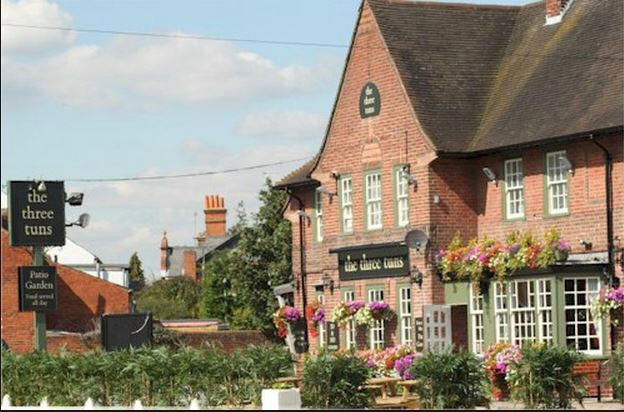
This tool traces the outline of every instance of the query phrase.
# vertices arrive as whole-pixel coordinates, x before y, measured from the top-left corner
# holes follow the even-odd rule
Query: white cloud
[[[193,104],[249,101],[260,98],[272,98],[323,90],[337,71],[326,62],[310,67],[295,65],[279,67],[259,55],[241,50],[231,43],[185,39],[147,39],[128,36],[118,36],[103,46],[87,45],[75,46],[55,56],[34,62],[24,63],[9,62],[2,65],[3,87],[30,84],[41,94],[67,105],[86,107],[117,107],[124,105],[152,107],[164,104],[188,103]]]
[[[183,179],[92,184],[66,182],[66,192],[80,191],[85,193],[83,205],[79,208],[67,209],[73,216],[85,212],[91,214],[91,223],[86,229],[70,228],[67,233],[72,239],[90,249],[106,263],[125,263],[134,251],[138,251],[147,273],[159,273],[160,245],[163,231],[166,229],[170,245],[193,245],[195,233],[203,231],[203,197],[209,194],[219,194],[225,198],[228,225],[235,224],[237,204],[242,200],[248,213],[257,211],[260,204],[257,195],[267,176],[275,181],[298,167],[303,161],[258,170]],[[190,140],[181,144],[181,150],[193,149],[194,156],[189,158],[190,167],[179,170],[148,170],[142,175],[188,173],[209,170],[220,170],[263,163],[304,157],[314,153],[315,145],[288,145],[256,148],[245,152],[227,152],[213,149],[200,140]]]
[[[263,112],[250,113],[241,121],[237,128],[237,133],[241,135],[250,136],[291,138],[312,137],[320,137],[323,133],[325,126],[326,120],[319,115],[302,111],[267,111]]]
[[[75,32],[2,26],[1,31],[1,45],[2,53],[12,54],[17,53],[23,54],[36,53],[70,45],[76,37]],[[1,0],[2,23],[6,23],[45,26],[72,26],[73,22],[72,16],[61,10],[57,5],[46,0]]]

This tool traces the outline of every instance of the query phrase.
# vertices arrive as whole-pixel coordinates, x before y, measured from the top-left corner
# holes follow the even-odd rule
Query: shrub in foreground
[[[616,351],[613,351],[611,360],[610,371],[609,383],[613,389],[613,398],[621,400],[619,401],[624,401],[624,342],[620,342],[617,347]]]
[[[201,406],[237,406],[253,403],[259,404],[262,387],[267,387],[279,377],[291,374],[294,360],[286,348],[272,345],[254,346],[228,353],[214,347],[193,348],[184,347],[177,350],[164,346],[154,349],[148,347],[112,352],[96,351],[85,354],[65,353],[56,356],[41,352],[24,355],[16,355],[6,351],[2,351],[2,395],[8,394],[15,406],[37,405],[44,396],[52,406],[82,406],[89,396],[97,404],[103,406],[130,406],[137,398],[146,406],[188,406],[192,399],[199,399]]]
[[[449,350],[439,353],[428,352],[414,361],[410,369],[411,374],[417,382],[413,389],[420,399],[423,408],[432,409],[458,409],[473,408],[477,406],[487,406],[489,402],[486,375],[481,362],[473,353],[463,350],[455,353]]]
[[[307,358],[304,363],[303,380],[303,386],[301,390],[302,405],[311,408],[346,408],[361,409],[370,406],[372,399],[371,394],[367,391],[359,389],[370,376],[370,370],[362,360],[353,355],[338,353],[333,354],[327,351],[322,351],[318,356]]]
[[[572,400],[577,400],[580,404],[585,391],[583,384],[584,377],[573,372],[574,364],[582,360],[583,356],[577,352],[561,346],[547,346],[543,344],[533,344],[524,346],[521,350],[521,359],[511,366],[507,378],[511,391],[512,398],[523,402],[527,408],[536,409],[567,409],[571,408]]]

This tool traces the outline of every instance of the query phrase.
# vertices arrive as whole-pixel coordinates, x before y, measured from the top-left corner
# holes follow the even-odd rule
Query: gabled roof
[[[314,169],[318,156],[318,155],[313,158],[283,178],[279,181],[273,187],[277,189],[282,189],[288,187],[304,186],[318,184],[320,183],[314,179],[310,177],[311,173]]]
[[[419,122],[439,154],[473,154],[592,132],[619,129],[624,125],[624,65],[623,2],[610,0],[574,0],[559,24],[545,25],[545,7],[543,1],[522,6],[496,6],[392,0],[365,0],[372,12]],[[318,163],[318,156],[307,172],[308,178]],[[291,181],[288,177],[279,183],[283,187]],[[327,141],[328,127],[321,151]],[[293,175],[301,177],[297,170]]]
[[[511,7],[369,0],[372,11],[420,122],[439,152],[474,152],[624,125],[622,83],[624,79],[622,18],[623,2],[607,0],[575,0],[560,24],[545,26],[545,5],[541,2],[519,7]]]

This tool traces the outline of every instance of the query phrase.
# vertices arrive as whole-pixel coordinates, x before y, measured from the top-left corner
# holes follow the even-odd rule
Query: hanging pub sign
[[[25,311],[45,312],[56,310],[58,306],[57,279],[56,267],[52,266],[20,266],[18,270],[19,283],[18,287],[19,291],[19,311]]]
[[[422,317],[414,318],[415,349],[421,353],[424,349],[424,323]]]
[[[332,350],[338,350],[340,346],[339,341],[339,329],[337,323],[333,322],[326,322],[327,334],[327,349]]]
[[[10,246],[63,246],[65,242],[65,198],[64,183],[60,181],[35,182],[31,181],[10,181],[8,194],[9,200],[9,222]]]
[[[339,276],[340,280],[349,280],[397,276],[405,276],[409,274],[409,251],[406,245],[399,243],[384,244],[349,247],[330,250],[330,253],[338,253]]]
[[[379,91],[375,84],[369,81],[362,89],[359,104],[360,114],[362,118],[377,116],[380,112],[380,96]]]

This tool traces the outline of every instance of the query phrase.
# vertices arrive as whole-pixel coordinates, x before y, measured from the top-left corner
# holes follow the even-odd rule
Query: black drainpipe
[[[608,272],[609,277],[608,281],[610,286],[613,286],[614,278],[614,245],[613,222],[612,195],[612,157],[610,153],[602,144],[595,140],[595,136],[592,134],[589,135],[590,140],[602,150],[605,156],[605,186],[606,190],[607,234],[608,262]]]
[[[301,212],[299,215],[299,226],[300,260],[301,283],[301,287],[303,310],[303,318],[305,337],[305,351],[307,351],[309,347],[308,340],[308,331],[306,315],[307,298],[306,294],[305,267],[304,233],[305,216],[304,213],[305,208],[303,202],[300,198],[287,188],[286,193],[297,200],[299,203],[299,211]]]

